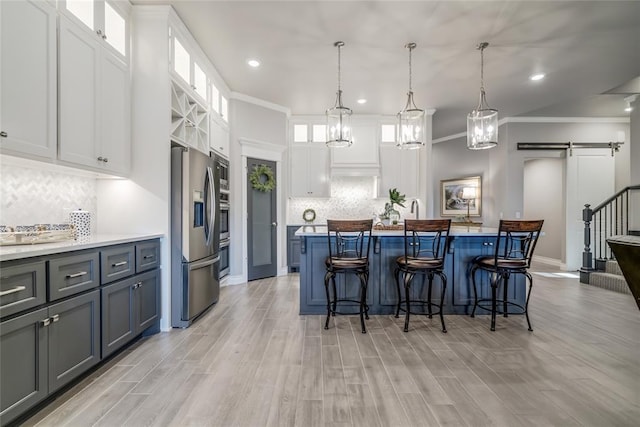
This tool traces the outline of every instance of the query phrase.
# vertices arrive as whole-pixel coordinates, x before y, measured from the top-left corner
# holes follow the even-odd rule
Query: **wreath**
[[[272,169],[264,164],[255,165],[252,172],[249,176],[250,181],[253,189],[263,192],[269,192],[273,190],[276,186],[276,181]]]

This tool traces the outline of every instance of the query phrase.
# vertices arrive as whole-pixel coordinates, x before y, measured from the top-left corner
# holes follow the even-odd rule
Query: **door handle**
[[[117,267],[122,266],[128,264],[128,262],[126,261],[122,261],[120,262],[114,263],[113,262],[112,267]]]
[[[209,266],[210,265],[214,264],[217,262],[219,262],[220,258],[221,257],[217,256],[216,257],[210,260],[193,263],[189,266],[189,271]]]
[[[272,224],[270,224],[274,227],[277,227],[277,222],[272,222]]]

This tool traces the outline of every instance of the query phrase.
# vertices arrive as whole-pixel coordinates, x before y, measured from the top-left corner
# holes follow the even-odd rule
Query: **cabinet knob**
[[[7,132],[3,131],[0,131],[0,137],[7,138],[5,137],[9,137],[8,136]]]
[[[99,161],[103,161],[103,157],[101,156],[96,159]]]
[[[99,29],[96,31],[97,35],[98,35],[102,37],[103,33],[101,29]]]
[[[51,318],[47,318],[40,321],[41,326],[45,327],[49,325],[51,322]]]
[[[103,158],[103,162],[106,163],[108,163],[108,158],[104,157],[106,158]]]
[[[56,314],[52,316],[51,319],[52,322],[55,323],[59,321],[59,314]]]

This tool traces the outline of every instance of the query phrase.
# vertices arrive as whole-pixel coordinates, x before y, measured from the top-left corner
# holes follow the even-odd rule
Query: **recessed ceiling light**
[[[249,59],[247,62],[247,64],[251,67],[256,68],[260,66],[260,62],[258,60],[254,59]]]
[[[534,81],[538,81],[543,79],[545,76],[545,74],[543,73],[537,73],[539,74],[534,74],[530,76],[530,80]]]
[[[364,104],[368,101],[366,99],[362,98],[360,99],[358,99],[357,102],[359,104]]]

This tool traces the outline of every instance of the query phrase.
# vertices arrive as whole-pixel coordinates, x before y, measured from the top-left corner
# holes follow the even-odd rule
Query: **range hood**
[[[376,123],[367,121],[356,122],[354,120],[352,133],[353,137],[353,142],[350,147],[338,148],[331,148],[331,159],[330,164],[331,176],[380,176],[380,168],[379,151],[377,129]]]

